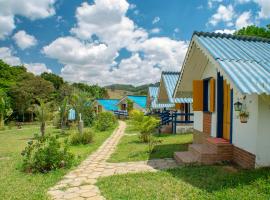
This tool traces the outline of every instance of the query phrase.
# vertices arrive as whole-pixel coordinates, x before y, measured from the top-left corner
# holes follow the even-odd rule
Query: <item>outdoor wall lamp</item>
[[[237,111],[241,111],[242,109],[243,104],[241,102],[237,101],[238,102],[234,103],[234,110]]]
[[[242,111],[243,107],[243,103],[239,101],[239,98],[238,100],[235,104],[234,102],[234,110],[239,112]],[[246,98],[246,96],[244,96],[243,99],[244,101]]]

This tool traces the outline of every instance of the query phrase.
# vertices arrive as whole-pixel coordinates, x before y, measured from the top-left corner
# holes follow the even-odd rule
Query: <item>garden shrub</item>
[[[145,143],[150,141],[152,133],[153,133],[159,124],[159,120],[153,117],[149,116],[145,116],[143,119],[143,120],[140,126],[140,133],[139,137],[142,142],[146,142]]]
[[[95,124],[96,129],[100,131],[104,131],[108,130],[108,129],[113,127],[116,123],[117,122],[116,118],[114,114],[110,112],[102,112],[98,114],[96,119]]]
[[[57,136],[52,136],[48,135],[43,137],[37,136],[35,140],[29,141],[28,144],[22,152],[23,160],[22,166],[22,170],[26,172],[30,172],[34,173],[38,172],[45,173],[55,169],[64,168],[68,168],[72,166],[74,159],[74,155],[69,152],[68,140],[65,140],[64,144],[60,143]]]
[[[130,125],[131,130],[136,131],[140,131],[140,127],[144,119],[144,113],[142,111],[138,110],[132,110],[129,114],[130,123],[131,127]]]
[[[71,135],[70,140],[70,144],[72,145],[76,145],[83,144],[83,145],[92,143],[93,141],[93,139],[94,135],[92,131],[88,130],[87,131],[82,134],[81,134],[77,132],[75,132]]]
[[[130,110],[129,117],[132,122],[142,122],[144,118],[144,113],[142,111],[138,110],[132,110],[131,112]]]

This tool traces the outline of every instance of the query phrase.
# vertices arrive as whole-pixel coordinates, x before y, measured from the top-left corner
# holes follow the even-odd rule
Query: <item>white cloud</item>
[[[23,63],[20,59],[19,57],[15,56],[13,51],[10,48],[6,47],[1,47],[0,50],[0,59],[7,63],[8,64],[12,66],[15,66],[22,65],[26,67],[27,71],[31,72],[37,75],[39,75],[44,72],[52,72],[51,70],[47,68],[47,66],[43,63]]]
[[[179,28],[175,28],[174,31],[175,33],[179,33],[180,31],[180,29]]]
[[[43,73],[43,72],[47,72],[51,73],[52,71],[49,69],[47,67],[44,63],[25,63],[24,66],[26,67],[27,71],[31,72],[36,75],[39,75]]]
[[[105,43],[116,48],[121,48],[140,39],[145,39],[147,36],[147,32],[141,28],[137,28],[132,20],[125,16],[129,5],[125,0],[95,0],[95,2],[92,6],[85,2],[79,7],[78,7],[76,12],[77,24],[74,28],[71,29],[71,33],[75,34],[78,37],[85,40],[89,40],[94,34],[98,37],[100,41]]]
[[[257,18],[262,19],[269,19],[270,17],[270,1],[268,0],[236,0],[236,3],[243,4],[252,2],[257,4],[260,8],[260,12],[259,10],[258,14]]]
[[[19,0],[1,0],[0,3],[0,39],[3,39],[10,34],[11,34],[12,30],[16,27],[15,24],[14,19],[15,15],[19,15],[30,19],[33,20],[45,18],[51,16],[55,14],[55,11],[53,6],[55,2],[55,0],[29,0],[25,1]]]
[[[233,17],[234,19],[235,12],[234,14],[234,9],[232,5],[224,6],[225,5],[220,5],[218,8],[216,13],[210,18],[209,23],[214,26],[221,22],[224,22],[229,26],[233,25],[231,24]]]
[[[35,46],[37,43],[37,41],[35,37],[26,33],[23,29],[22,31],[19,31],[15,34],[14,34],[13,38],[16,44],[23,50],[30,47]]]
[[[159,32],[161,31],[160,28],[153,28],[155,29],[151,29],[150,32],[150,33],[155,34],[161,33]]]
[[[247,12],[243,12],[237,19],[235,23],[236,28],[239,29],[240,29],[247,26],[252,24],[251,19],[251,12],[249,11],[245,11]]]
[[[1,13],[0,16],[0,39],[3,39],[10,34],[15,27],[14,18],[11,16],[1,16]]]
[[[241,4],[243,4],[251,2],[251,0],[236,0],[236,3]]]
[[[211,8],[209,9],[213,8],[215,3],[220,3],[224,0],[208,0],[208,8]]]
[[[269,19],[270,17],[270,1],[268,0],[254,0],[260,7],[261,9],[258,14],[259,18],[265,19]]]
[[[144,54],[144,59],[154,63],[153,67],[154,66],[158,66],[165,70],[180,70],[181,65],[188,47],[188,43],[183,41],[178,41],[165,37],[155,37],[147,40],[141,43],[136,44],[130,47],[130,50],[134,52],[138,52],[142,51]]]
[[[10,48],[6,47],[1,47],[0,50],[0,59],[7,63],[8,64],[13,66],[20,65],[21,65],[21,61],[18,57],[14,56],[12,50]]]
[[[237,30],[229,29],[224,29],[222,30],[217,30],[213,32],[218,33],[223,33],[228,34],[232,34]]]
[[[160,77],[160,73],[164,70],[168,70],[179,71],[185,56],[188,46],[187,42],[171,40],[170,38],[162,37],[164,38],[157,37],[148,39],[143,42],[136,43],[129,47],[128,51],[134,52],[131,57],[122,60],[117,66],[112,68],[115,64],[113,58],[109,63],[93,62],[90,58],[88,63],[77,60],[77,62],[72,62],[66,58],[62,58],[62,63],[66,63],[62,69],[61,74],[66,80],[73,82],[81,81],[82,82],[86,82],[92,84],[97,84],[106,85],[114,83],[130,83],[135,85],[154,82],[158,81]],[[67,57],[77,58],[77,56],[69,54],[69,50],[66,49]],[[102,57],[106,56],[106,52],[105,54],[99,54],[98,57]],[[86,50],[80,49],[76,48],[76,51],[84,51]],[[143,56],[141,57],[138,52],[142,52]],[[53,50],[56,47],[50,46]],[[62,51],[56,48],[55,51]]]
[[[72,37],[60,37],[54,41],[49,45],[44,47],[43,50],[44,53],[51,58],[59,59],[57,60],[63,64],[67,64],[88,65],[90,64],[95,65],[109,65],[113,63],[113,61],[118,55],[117,51],[108,47],[107,45],[103,44],[99,44],[84,42],[82,42],[76,38]]]
[[[128,8],[132,10],[136,8],[136,5],[134,4],[130,4],[129,6],[130,7]]]
[[[84,3],[76,9],[77,24],[71,30],[73,36],[61,37],[51,43],[43,48],[44,54],[51,58],[57,59],[63,66],[60,74],[67,80],[73,82],[86,82],[92,84],[98,84],[105,85],[115,83],[124,83],[137,84],[148,83],[158,81],[162,70],[179,70],[182,63],[188,46],[187,42],[174,40],[166,37],[157,37],[149,38],[149,34],[143,29],[139,27],[129,18],[126,15],[129,5],[126,0],[95,0],[93,4]],[[122,60],[117,63],[116,59],[119,55],[119,51],[124,48],[130,52],[131,56]],[[161,30],[157,28],[149,31],[149,33],[157,33]],[[93,41],[92,36],[97,36],[98,40]]]
[[[160,16],[159,18],[158,16],[154,18],[152,22],[152,24],[155,24],[159,22],[160,20]]]

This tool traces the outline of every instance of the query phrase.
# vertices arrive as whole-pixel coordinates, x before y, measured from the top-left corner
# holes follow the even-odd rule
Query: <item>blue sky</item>
[[[240,28],[252,24],[263,26],[269,23],[270,15],[270,0],[236,0],[232,1],[220,0],[188,0],[184,1],[174,0],[167,1],[163,0],[97,0],[93,1],[43,0],[29,0],[25,2],[18,0],[2,0],[0,4],[0,58],[12,65],[22,64],[26,66],[28,70],[36,74],[40,74],[44,71],[51,71],[60,75],[66,80],[72,82],[82,82],[105,85],[115,83],[131,83],[136,85],[158,81],[161,71],[166,70],[179,71],[192,35],[193,31],[202,31],[231,33]]]

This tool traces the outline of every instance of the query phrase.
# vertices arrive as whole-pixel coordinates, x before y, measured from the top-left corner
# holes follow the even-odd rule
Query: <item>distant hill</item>
[[[122,96],[129,95],[147,95],[149,85],[150,86],[159,86],[159,83],[154,83],[156,84],[147,84],[139,86],[135,86],[127,84],[114,84],[104,87],[107,89],[109,97],[111,98],[116,97],[114,98],[119,98],[119,96],[124,97]]]

